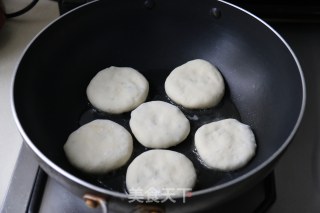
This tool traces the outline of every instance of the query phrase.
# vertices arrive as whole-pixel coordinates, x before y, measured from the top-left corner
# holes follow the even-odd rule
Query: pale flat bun
[[[203,109],[212,107],[218,104],[221,100],[224,94],[225,88],[224,81],[222,76],[216,67],[207,61],[201,59],[197,59],[188,62],[174,69],[167,78],[165,82],[165,90],[168,96],[175,102],[187,108],[194,109]]]
[[[133,142],[131,134],[123,127],[113,121],[107,120],[95,120],[82,126],[71,134],[70,135],[64,147],[65,154],[72,165],[85,172],[92,173],[105,173],[123,166],[129,159],[133,150]]]
[[[200,157],[208,167],[215,169],[226,171],[234,170],[242,167],[248,163],[251,158],[255,155],[256,145],[254,134],[249,126],[242,123],[234,119],[226,119],[204,125],[197,130],[195,136],[195,145],[198,153]]]
[[[131,111],[146,100],[148,94],[149,88],[149,84],[145,77],[136,70],[132,68],[126,67],[114,67],[112,66],[101,71],[96,74],[89,84],[87,88],[87,96],[91,104],[98,109],[105,112],[115,114],[119,114],[125,112]]]
[[[196,174],[195,169],[191,161],[187,157],[180,153],[168,150],[151,150],[141,154],[132,161],[128,168],[126,176],[126,185],[130,194],[148,197],[153,194],[158,197],[169,194],[173,196],[183,196],[186,192],[191,190],[195,183],[196,179]]]
[[[134,135],[139,142],[146,147],[151,148],[166,148],[177,145],[185,139],[188,135],[190,131],[190,125],[189,121],[181,111],[178,107],[168,103],[160,101],[150,101],[142,104],[131,112],[130,127]]]

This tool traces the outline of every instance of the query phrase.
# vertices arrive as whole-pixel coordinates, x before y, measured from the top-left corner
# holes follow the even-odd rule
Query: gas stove
[[[319,13],[314,12],[317,6],[313,5],[311,13],[302,12],[295,16],[293,12],[286,15],[282,13],[266,13],[266,7],[256,6],[250,1],[246,1],[251,3],[240,5],[254,12],[255,7],[258,15],[260,14],[274,29],[280,33],[294,51],[304,72],[307,89],[307,101],[305,114],[296,136],[276,166],[274,171],[261,182],[229,202],[213,207],[205,212],[221,212],[225,213],[232,212],[263,213],[280,213],[284,212],[297,213],[303,212],[314,213],[319,212],[320,206],[320,136],[319,132],[320,124],[320,99],[318,93],[320,89],[320,47],[320,30]],[[42,171],[29,148],[23,144],[3,207],[2,212],[43,212],[47,213],[56,212],[102,212],[99,208],[92,209],[87,207],[81,198],[76,197]],[[63,13],[86,1],[66,1],[60,1],[60,11]],[[111,208],[108,212],[119,212]]]

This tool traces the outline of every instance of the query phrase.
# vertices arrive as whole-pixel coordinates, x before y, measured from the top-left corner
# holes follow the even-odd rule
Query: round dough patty
[[[181,196],[187,191],[190,191],[194,185],[196,180],[196,174],[195,169],[191,161],[187,157],[180,153],[168,150],[151,150],[143,153],[134,159],[127,169],[126,180],[126,185],[130,194],[148,197],[153,196],[160,197],[164,195]]]
[[[160,101],[150,101],[142,104],[133,111],[131,113],[130,125],[132,132],[136,138],[140,143],[146,147],[151,148],[166,148],[177,145],[185,139],[188,135],[190,131],[190,125],[189,121],[181,111],[178,107],[168,103]]]
[[[254,135],[251,129],[248,125],[243,124],[238,121],[234,119],[225,119],[204,125],[197,130],[195,136],[195,145],[198,153],[200,157],[208,167],[220,170],[229,171],[237,169],[244,166],[255,154],[256,144]]]
[[[123,127],[113,121],[107,120],[95,120],[82,126],[71,134],[70,135],[64,147],[65,154],[72,165],[83,171],[90,173],[104,173],[118,168],[125,164],[129,159],[133,150],[133,142],[131,134]]]
[[[91,104],[98,109],[106,112],[114,114],[118,114],[129,111],[135,108],[146,100],[148,94],[149,88],[148,82],[145,77],[133,68],[125,67],[114,67],[112,66],[97,73],[94,77],[89,84],[87,88],[87,96]]]
[[[220,73],[217,68],[210,63],[204,60],[200,59],[196,59],[188,62],[174,69],[167,78],[165,82],[165,90],[168,96],[175,102],[187,108],[194,109],[203,109],[212,107],[218,104],[222,98],[224,94],[225,88],[223,79]]]

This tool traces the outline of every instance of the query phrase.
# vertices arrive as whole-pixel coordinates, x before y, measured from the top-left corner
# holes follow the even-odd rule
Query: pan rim
[[[302,90],[302,96],[300,112],[296,122],[290,134],[286,139],[284,143],[272,155],[259,165],[257,167],[235,179],[219,185],[204,189],[192,192],[192,197],[203,195],[214,191],[218,191],[236,184],[239,183],[252,176],[259,171],[266,167],[282,153],[287,148],[289,144],[292,140],[299,127],[303,117],[305,111],[306,101],[306,88],[304,75],[297,57],[287,42],[283,39],[281,35],[277,32],[269,25],[264,21],[250,12],[240,7],[230,3],[223,0],[218,0],[218,2],[228,5],[245,13],[251,16],[262,24],[263,24],[276,35],[289,51],[295,62],[300,74]],[[20,63],[17,63],[14,73],[12,77],[11,82],[10,103],[13,116],[15,122],[19,131],[23,138],[24,142],[32,149],[36,156],[45,162],[49,167],[63,176],[69,180],[89,189],[103,194],[121,198],[129,199],[130,198],[128,194],[114,191],[103,188],[95,185],[83,180],[61,168],[43,154],[32,142],[23,128],[20,122],[16,111],[14,99],[14,89],[15,81],[18,70]],[[18,62],[22,60],[29,48],[41,34],[59,20],[70,13],[81,8],[99,1],[100,0],[94,0],[78,7],[60,16],[54,20],[50,23],[44,28],[31,40],[22,53]]]

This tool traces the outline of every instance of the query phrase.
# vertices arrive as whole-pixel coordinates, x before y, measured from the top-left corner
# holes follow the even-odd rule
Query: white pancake
[[[87,88],[87,96],[91,104],[98,109],[102,111],[114,114],[118,114],[130,111],[135,108],[146,100],[148,94],[149,88],[148,82],[145,77],[133,68],[125,67],[114,67],[112,66],[101,71],[96,74],[89,84]]]
[[[140,143],[146,147],[151,148],[166,148],[177,145],[185,139],[188,135],[190,131],[190,125],[189,121],[181,111],[178,107],[168,103],[160,101],[150,101],[142,104],[131,112],[130,126],[133,134]]]
[[[224,94],[225,88],[223,78],[217,68],[210,63],[204,60],[200,59],[196,59],[188,62],[174,69],[167,78],[165,82],[165,90],[168,96],[175,102],[187,108],[194,109],[203,109],[212,107],[218,104],[222,98]]]
[[[255,155],[256,145],[254,134],[249,126],[241,123],[234,119],[226,119],[204,125],[197,130],[195,136],[195,145],[198,153],[200,157],[208,167],[216,169],[225,171],[229,171],[237,169],[242,167],[247,164],[250,159]]]
[[[142,195],[146,198],[150,198],[150,196],[155,196],[158,198],[165,195],[179,196],[183,196],[185,192],[190,191],[194,185],[196,180],[196,174],[195,169],[191,161],[187,157],[180,153],[168,150],[151,150],[143,153],[134,159],[127,169],[126,180],[126,185],[130,194],[138,196]]]
[[[123,127],[113,121],[107,120],[95,120],[82,126],[71,134],[70,135],[64,147],[65,154],[72,165],[85,172],[92,173],[105,173],[123,166],[129,159],[133,150],[133,142],[131,134]]]

